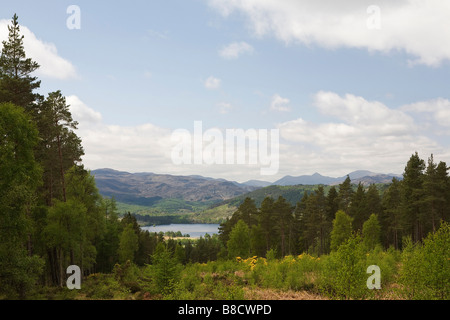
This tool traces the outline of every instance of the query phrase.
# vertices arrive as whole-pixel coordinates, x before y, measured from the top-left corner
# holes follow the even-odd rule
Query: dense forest
[[[394,179],[386,189],[380,191],[374,184],[367,188],[359,184],[355,190],[349,179],[325,192],[323,186],[306,194],[294,207],[283,197],[265,198],[258,207],[250,197],[245,199],[234,214],[220,226],[220,234],[197,239],[167,239],[164,235],[142,231],[133,214],[119,215],[114,199],[102,198],[96,187],[94,177],[83,166],[81,158],[84,154],[81,140],[75,133],[78,123],[72,116],[62,91],[54,91],[45,96],[36,93],[41,81],[32,75],[40,66],[26,56],[17,16],[13,16],[9,30],[8,40],[3,42],[0,62],[0,298],[77,298],[80,293],[65,289],[68,265],[80,266],[83,277],[82,298],[129,298],[139,292],[139,298],[199,299],[204,298],[260,298],[254,288],[268,288],[284,290],[304,290],[332,297],[367,298],[368,292],[364,291],[366,262],[382,266],[384,283],[399,283],[402,290],[396,297],[449,299],[449,255],[450,179],[446,162],[435,163],[432,154],[426,162],[416,153],[407,161],[402,180]],[[243,288],[248,286],[253,288],[250,294]]]

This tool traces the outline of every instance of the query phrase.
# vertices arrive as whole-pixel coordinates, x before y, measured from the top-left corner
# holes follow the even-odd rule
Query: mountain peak
[[[348,174],[351,178],[352,176],[356,177],[359,176],[357,177],[369,176],[378,175],[378,173],[375,173],[371,171],[367,170],[357,170]]]
[[[361,180],[365,184],[384,182],[392,179],[393,176],[398,177],[398,175],[385,174],[377,173],[367,170],[358,170],[351,172],[344,176],[336,178],[324,176],[317,172],[312,175],[305,175],[294,177],[288,175],[280,179],[273,183],[273,185],[279,185],[283,186],[294,185],[315,185],[319,184],[328,185],[336,185],[342,183],[348,176],[353,183],[357,183]]]

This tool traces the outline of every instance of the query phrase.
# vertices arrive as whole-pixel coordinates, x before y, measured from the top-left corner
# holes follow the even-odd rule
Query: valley
[[[297,176],[286,176],[272,183],[265,181],[253,180],[242,183],[200,176],[180,176],[149,173],[131,173],[109,169],[100,169],[91,171],[101,195],[107,197],[114,197],[117,202],[117,209],[122,214],[128,212],[136,216],[140,224],[144,226],[177,223],[220,223],[231,217],[236,210],[246,197],[254,199],[258,207],[267,196],[275,199],[282,195],[293,207],[302,199],[305,192],[311,193],[320,185],[324,185],[325,193],[333,186],[343,182],[347,176],[335,178],[318,174]],[[401,179],[401,175],[375,173],[365,170],[359,170],[348,174],[355,190],[359,183],[366,187],[376,183],[381,191],[395,178]]]

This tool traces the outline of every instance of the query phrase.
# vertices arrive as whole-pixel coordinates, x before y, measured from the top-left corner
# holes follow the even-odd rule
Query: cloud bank
[[[346,0],[342,1],[328,0],[208,0],[209,5],[226,17],[234,13],[238,13],[243,15],[251,33],[257,37],[269,36],[274,37],[287,44],[297,43],[308,46],[318,46],[329,49],[344,48],[352,48],[365,49],[369,51],[387,53],[399,51],[404,52],[410,57],[408,62],[412,65],[417,64],[422,64],[435,67],[450,59],[450,2],[439,0],[380,0],[375,3],[371,0]]]
[[[120,170],[135,172],[151,172],[186,175],[198,174],[243,182],[252,179],[260,179],[273,181],[285,175],[311,174],[315,172],[337,177],[359,169],[388,173],[402,173],[409,156],[417,151],[424,160],[433,152],[436,160],[450,162],[449,146],[443,145],[434,139],[431,133],[421,130],[422,124],[413,117],[417,112],[446,116],[450,102],[441,98],[393,108],[378,101],[370,101],[362,97],[351,94],[341,95],[327,91],[319,91],[312,97],[312,104],[319,113],[328,115],[330,122],[309,121],[299,118],[281,123],[275,126],[280,131],[280,166],[279,174],[275,176],[260,176],[260,165],[174,165],[171,156],[172,150],[176,143],[170,139],[173,131],[150,123],[134,126],[125,126],[106,124],[99,113],[87,105],[76,96],[67,97],[74,119],[80,122],[78,133],[82,139],[86,154],[83,159],[87,167],[91,169],[108,167]],[[441,127],[437,118],[435,128],[448,128],[446,123]],[[224,113],[230,109],[231,105],[223,103]],[[194,124],[187,124],[186,130],[192,132]],[[223,131],[228,128],[216,128]],[[435,105],[434,109],[426,108]]]

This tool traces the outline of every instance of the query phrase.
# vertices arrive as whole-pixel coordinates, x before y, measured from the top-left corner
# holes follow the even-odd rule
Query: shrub
[[[401,258],[402,263],[402,267],[400,271],[400,282],[402,285],[402,293],[409,299],[450,299],[450,259],[449,255],[450,235],[450,231],[449,224],[443,222],[437,233],[430,233],[423,243],[414,244],[410,238],[405,239],[405,243]]]
[[[349,299],[353,298],[357,299],[364,298],[369,292],[366,285],[367,277],[366,272],[367,268],[364,249],[359,236],[353,236],[345,243],[340,245],[337,250],[324,258],[318,283],[320,291],[333,297]]]
[[[166,247],[164,244],[160,243],[155,250],[155,254],[152,255],[152,259],[153,263],[152,268],[153,278],[156,286],[159,292],[163,294],[168,294],[172,292],[175,284],[178,280],[181,272],[182,266]]]
[[[119,280],[112,274],[100,274],[98,273],[89,275],[83,283],[81,292],[85,294],[87,298],[98,300],[123,299],[125,299],[129,296],[130,292],[128,288],[120,284]]]

